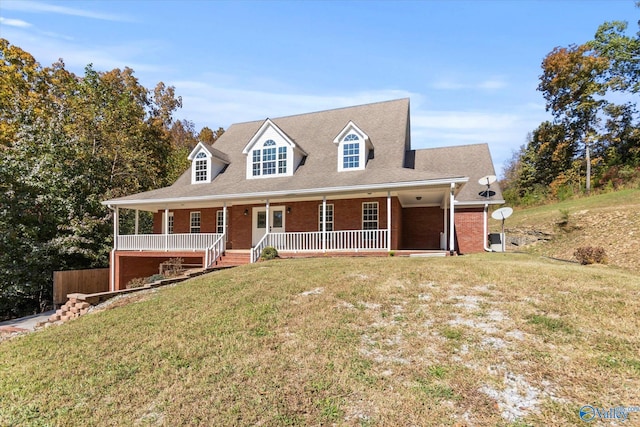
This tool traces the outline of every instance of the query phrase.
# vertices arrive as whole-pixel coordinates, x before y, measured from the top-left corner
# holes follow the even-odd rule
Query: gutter
[[[461,178],[442,179],[422,181],[414,181],[394,183],[388,183],[348,186],[346,187],[333,187],[293,190],[267,191],[263,192],[200,196],[181,198],[146,199],[138,200],[133,199],[125,200],[111,200],[100,202],[104,205],[111,206],[121,206],[143,204],[162,204],[180,202],[180,203],[191,202],[255,199],[320,195],[331,193],[348,193],[366,191],[372,191],[389,190],[427,186],[433,186],[451,184],[463,184],[468,182],[469,177],[459,177]]]

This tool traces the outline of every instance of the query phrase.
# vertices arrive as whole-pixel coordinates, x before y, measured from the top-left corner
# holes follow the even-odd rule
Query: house
[[[160,262],[179,256],[187,263],[208,267],[234,256],[235,262],[254,262],[265,246],[274,246],[284,256],[323,254],[387,255],[391,251],[438,251],[452,254],[484,251],[487,243],[487,205],[504,203],[500,190],[495,183],[490,192],[477,180],[495,172],[487,144],[415,150],[411,148],[409,99],[391,101],[271,119],[234,124],[211,147],[200,142],[190,154],[191,167],[172,186],[102,202],[114,210],[114,246],[111,259],[111,289],[122,289],[130,279],[156,274]],[[153,234],[119,235],[119,213],[124,209],[154,213]]]

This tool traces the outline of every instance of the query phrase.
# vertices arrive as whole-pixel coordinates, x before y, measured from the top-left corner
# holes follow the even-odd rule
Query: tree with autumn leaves
[[[519,150],[505,168],[504,196],[512,203],[531,203],[550,198],[562,198],[591,190],[593,180],[597,187],[617,186],[640,178],[640,121],[637,109],[637,95],[640,90],[640,30],[635,36],[627,35],[627,22],[607,22],[599,27],[593,39],[585,44],[554,48],[542,61],[542,72],[538,89],[546,99],[546,110],[552,113],[553,121],[543,123],[529,135],[527,144]]]
[[[151,91],[141,85],[130,68],[99,72],[89,65],[80,77],[68,71],[62,61],[44,68],[28,53],[0,38],[0,319],[36,312],[47,308],[51,300],[53,271],[79,268],[106,267],[112,243],[112,212],[100,204],[103,200],[165,186],[186,169],[184,152],[197,144],[198,138],[190,121],[174,121],[173,114],[182,105],[173,88],[160,83]],[[206,128],[201,131],[212,143],[216,134]],[[122,227],[127,229],[126,216]]]

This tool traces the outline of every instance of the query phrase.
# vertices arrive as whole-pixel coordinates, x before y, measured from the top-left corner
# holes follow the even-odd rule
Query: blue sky
[[[513,1],[211,1],[30,1],[0,0],[0,36],[31,53],[44,66],[62,58],[70,70],[80,74],[89,62],[100,72],[130,66],[142,84],[151,90],[159,80],[175,87],[184,104],[175,117],[193,121],[198,130],[204,126],[227,128],[231,123],[256,120],[406,97],[411,99],[412,142],[414,149],[485,142],[489,144],[498,175],[514,150],[525,142],[527,134],[551,116],[545,112],[543,95],[536,90],[541,61],[554,47],[583,43],[592,38],[598,26],[605,21],[628,20],[630,32],[636,32],[640,12],[633,0]]]

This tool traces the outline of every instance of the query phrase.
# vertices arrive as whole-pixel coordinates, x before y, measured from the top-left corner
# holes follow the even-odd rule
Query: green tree
[[[0,231],[0,317],[13,316],[41,310],[51,298],[52,271],[108,265],[108,252],[112,245],[112,213],[99,202],[105,199],[161,187],[168,183],[167,161],[173,149],[169,129],[173,121],[171,115],[180,105],[173,88],[159,83],[152,94],[139,83],[130,68],[99,72],[88,66],[81,78],[66,70],[62,61],[44,69],[27,53],[3,40],[1,47],[0,102],[3,108],[0,116]]]

